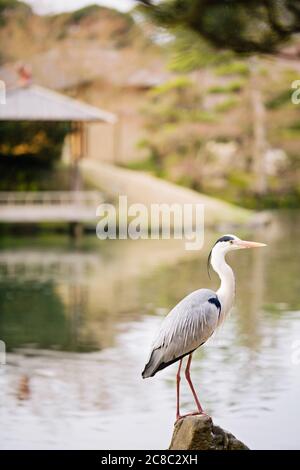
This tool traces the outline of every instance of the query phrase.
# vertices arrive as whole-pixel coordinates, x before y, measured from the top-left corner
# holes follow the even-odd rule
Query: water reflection
[[[88,239],[81,248],[61,247],[61,242],[41,243],[34,248],[18,241],[18,248],[11,242],[0,250],[0,337],[6,341],[8,353],[8,365],[0,370],[1,406],[1,446],[5,448],[164,448],[168,445],[174,414],[174,367],[168,368],[152,380],[142,381],[140,375],[153,333],[168,310],[187,293],[196,288],[211,285],[204,266],[209,246],[218,234],[210,233],[206,239],[206,248],[202,253],[185,252],[183,244],[177,241],[99,242]],[[230,254],[230,261],[237,275],[237,303],[232,315],[214,338],[195,354],[194,375],[202,402],[218,423],[234,432],[250,446],[258,448],[299,448],[299,368],[291,363],[291,343],[300,338],[299,264],[300,258],[299,234],[300,219],[288,214],[278,217],[272,227],[263,233],[239,234],[269,243],[268,249]],[[183,404],[188,409],[194,407],[188,388],[183,388]],[[289,433],[274,433],[274,423],[286,421]],[[216,287],[219,281],[214,277],[211,286]]]

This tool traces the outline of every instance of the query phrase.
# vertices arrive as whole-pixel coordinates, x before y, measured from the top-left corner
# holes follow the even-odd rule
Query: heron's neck
[[[221,305],[221,311],[219,323],[223,321],[229,312],[233,304],[235,295],[235,279],[234,274],[232,269],[226,262],[224,253],[216,252],[217,253],[212,252],[211,264],[214,270],[218,275],[221,281],[221,285],[217,292],[217,295],[220,301]]]

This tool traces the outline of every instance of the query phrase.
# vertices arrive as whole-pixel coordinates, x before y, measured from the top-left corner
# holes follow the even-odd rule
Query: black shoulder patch
[[[215,305],[219,311],[220,313],[221,309],[221,305],[219,300],[218,297],[212,297],[208,299],[208,302]]]

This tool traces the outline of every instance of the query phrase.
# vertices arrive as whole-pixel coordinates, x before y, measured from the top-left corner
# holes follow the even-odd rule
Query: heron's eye
[[[230,244],[233,244],[233,240],[230,240]]]

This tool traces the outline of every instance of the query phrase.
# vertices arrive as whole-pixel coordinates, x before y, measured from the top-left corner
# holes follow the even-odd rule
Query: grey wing
[[[156,338],[153,343],[150,358],[142,374],[143,378],[153,376],[158,371],[175,362],[196,349],[210,337],[217,327],[221,306],[217,295],[212,291],[208,289],[200,289],[190,294],[177,304],[166,317],[163,322]]]

